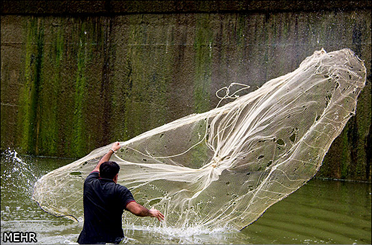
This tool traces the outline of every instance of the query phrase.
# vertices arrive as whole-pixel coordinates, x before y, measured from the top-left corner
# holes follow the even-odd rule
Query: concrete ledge
[[[261,0],[246,1],[232,0],[205,0],[201,1],[191,0],[139,0],[135,1],[123,0],[27,0],[3,0],[1,7],[1,14],[30,15],[54,15],[87,14],[101,15],[124,14],[153,13],[204,13],[243,12],[267,12],[304,11],[335,10],[342,11],[362,9],[372,9],[371,1],[364,0],[348,1],[319,0],[315,1],[303,0],[292,1],[280,0],[269,0],[265,1]]]

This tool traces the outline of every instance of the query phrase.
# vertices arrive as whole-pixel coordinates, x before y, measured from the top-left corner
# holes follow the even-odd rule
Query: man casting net
[[[227,104],[202,114],[193,114],[142,134],[125,142],[120,142],[121,148],[111,159],[121,166],[121,170],[118,183],[130,189],[137,201],[145,206],[153,207],[163,212],[166,218],[162,225],[182,228],[199,226],[214,227],[228,226],[241,229],[253,222],[269,207],[298,189],[314,176],[334,139],[340,134],[349,118],[354,115],[358,96],[366,82],[366,69],[362,61],[348,48],[334,52],[316,51],[313,55],[305,59],[295,71],[267,82],[262,87]],[[53,214],[66,216],[79,220],[83,217],[82,197],[84,180],[100,159],[110,148],[112,144],[95,150],[85,157],[44,176],[36,183],[33,197],[44,210]],[[130,223],[147,222],[125,214],[124,221]]]

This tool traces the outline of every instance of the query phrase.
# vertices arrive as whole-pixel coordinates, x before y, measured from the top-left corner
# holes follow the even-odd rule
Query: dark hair
[[[100,177],[103,178],[113,179],[119,171],[120,169],[120,167],[116,162],[112,161],[108,161],[103,163],[100,165]]]

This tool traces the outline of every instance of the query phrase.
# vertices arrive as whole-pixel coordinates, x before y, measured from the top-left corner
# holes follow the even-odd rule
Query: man
[[[125,187],[117,184],[118,174],[120,168],[117,162],[109,161],[113,153],[120,149],[121,145],[117,142],[112,145],[109,152],[105,154],[91,173],[89,174],[84,183],[84,195],[83,199],[84,209],[84,224],[83,229],[78,239],[78,243],[83,244],[112,243],[120,243],[124,237],[122,226],[122,218],[123,210],[125,209],[138,216],[145,217],[145,216],[156,217],[159,221],[164,220],[164,215],[156,209],[148,209],[135,202],[131,192]]]

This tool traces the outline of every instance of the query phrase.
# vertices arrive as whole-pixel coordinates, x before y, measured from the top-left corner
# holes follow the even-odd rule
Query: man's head
[[[116,162],[112,161],[108,161],[103,163],[100,165],[100,176],[101,178],[114,179],[118,173],[120,169],[120,167]]]

